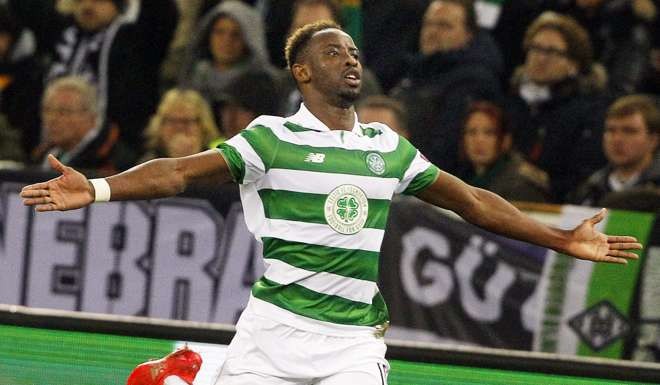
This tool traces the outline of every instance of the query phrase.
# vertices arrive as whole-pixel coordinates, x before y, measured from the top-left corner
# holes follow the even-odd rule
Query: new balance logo
[[[324,162],[325,154],[323,153],[309,153],[304,160],[305,162],[318,163],[322,163]]]

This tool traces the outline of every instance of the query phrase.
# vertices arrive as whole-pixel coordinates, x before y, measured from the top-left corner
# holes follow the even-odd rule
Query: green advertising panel
[[[0,325],[0,385],[121,385],[135,365],[146,360],[163,356],[184,343],[175,341],[94,333],[52,330]],[[475,384],[510,385],[521,384],[572,385],[644,384],[640,382],[626,382],[592,378],[585,378],[459,366],[418,363],[392,360],[388,384],[393,385],[432,385],[441,384],[462,385]],[[220,351],[224,351],[225,345],[199,344],[191,343],[192,348],[199,351],[205,361],[194,385],[212,385],[213,376],[222,361]]]

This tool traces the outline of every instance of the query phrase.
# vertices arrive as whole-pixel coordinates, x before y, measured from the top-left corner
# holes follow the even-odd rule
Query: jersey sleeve
[[[421,191],[436,181],[439,174],[440,170],[423,156],[419,150],[418,150],[404,138],[400,138],[402,147],[407,147],[405,151],[413,151],[414,155],[408,165],[395,191],[397,193],[401,193],[407,195],[414,195]]]
[[[228,165],[231,174],[235,182],[242,184],[247,184],[252,183],[258,180],[268,171],[277,151],[279,141],[270,128],[259,123],[257,119],[251,123],[248,127],[233,137],[217,146],[217,150],[221,153]]]

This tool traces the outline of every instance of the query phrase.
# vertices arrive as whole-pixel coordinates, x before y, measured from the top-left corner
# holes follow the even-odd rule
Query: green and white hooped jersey
[[[394,193],[414,194],[436,181],[439,170],[430,163],[406,140],[381,123],[360,124],[356,122],[352,131],[330,130],[303,105],[297,114],[287,118],[261,115],[239,134],[218,146],[240,188],[247,226],[257,239],[262,241],[266,270],[263,277],[253,285],[249,308],[257,314],[304,330],[332,334],[374,329],[388,320],[387,307],[377,287],[379,253],[385,229],[390,203]]]

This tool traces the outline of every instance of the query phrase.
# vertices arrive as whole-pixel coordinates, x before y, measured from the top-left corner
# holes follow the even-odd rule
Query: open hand
[[[93,189],[87,179],[84,175],[70,167],[65,166],[52,155],[48,155],[48,159],[49,163],[53,169],[61,174],[60,176],[45,182],[25,186],[19,195],[23,198],[23,203],[28,206],[34,206],[37,211],[52,211],[57,210],[62,211],[75,209],[86,206],[94,201]]]
[[[626,264],[628,259],[638,259],[638,256],[629,250],[640,250],[642,246],[635,237],[629,236],[610,236],[600,232],[595,229],[596,224],[602,221],[605,217],[607,210],[603,209],[591,218],[585,220],[572,231],[571,241],[569,243],[565,252],[577,258],[597,262],[608,262],[613,263]]]

